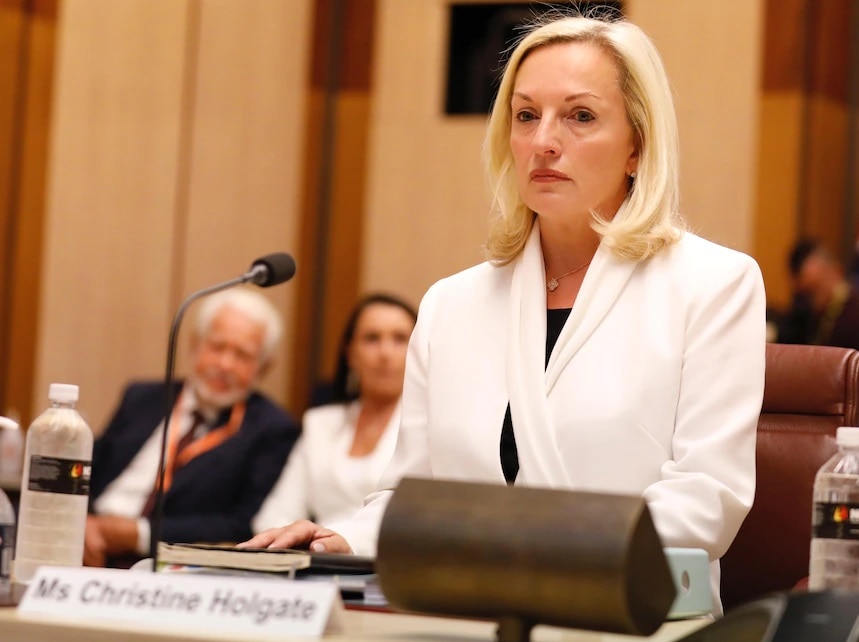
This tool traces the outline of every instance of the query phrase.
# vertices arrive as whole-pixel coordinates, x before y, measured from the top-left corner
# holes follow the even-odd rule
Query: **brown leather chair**
[[[859,424],[859,350],[819,346],[768,344],[766,348],[766,372],[763,405],[757,432],[757,484],[754,505],[722,562],[721,596],[725,610],[771,592],[790,589],[808,575],[813,483],[816,472],[836,451],[835,434],[837,426]]]

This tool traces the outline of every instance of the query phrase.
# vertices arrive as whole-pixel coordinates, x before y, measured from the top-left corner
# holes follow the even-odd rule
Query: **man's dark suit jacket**
[[[165,497],[161,539],[170,542],[239,542],[251,537],[251,520],[283,470],[288,455],[299,434],[298,424],[289,415],[263,395],[253,392],[248,399],[244,420],[238,432],[220,445],[196,457],[175,471],[172,484]],[[163,383],[133,383],[126,389],[118,409],[104,432],[94,445],[90,494],[91,502],[97,499],[129,464],[163,419],[166,397]],[[222,425],[229,417],[229,409],[218,418],[216,425]]]

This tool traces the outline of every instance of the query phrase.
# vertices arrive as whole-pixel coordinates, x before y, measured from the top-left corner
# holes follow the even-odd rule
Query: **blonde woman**
[[[760,269],[752,259],[686,232],[678,213],[678,136],[670,88],[660,57],[650,39],[633,23],[574,16],[543,22],[528,32],[509,56],[491,116],[484,150],[496,207],[488,242],[489,261],[436,283],[424,297],[409,350],[398,446],[378,488],[355,518],[325,529],[305,521],[258,535],[250,544],[280,546],[310,543],[311,549],[374,554],[381,515],[399,479],[407,475],[642,495],[646,499],[659,534],[666,546],[703,548],[709,553],[718,613],[719,560],[732,541],[754,498],[756,423],[764,394],[765,298]]]

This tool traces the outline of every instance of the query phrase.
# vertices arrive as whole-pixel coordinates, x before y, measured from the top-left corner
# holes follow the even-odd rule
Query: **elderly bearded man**
[[[250,522],[282,470],[300,430],[293,418],[254,388],[268,368],[283,329],[280,315],[263,295],[249,290],[233,289],[213,296],[202,303],[190,347],[191,374],[177,386],[167,450],[162,540],[173,542],[220,542],[241,541],[251,535]],[[86,534],[84,564],[93,566],[126,565],[148,554],[150,543],[149,516],[154,504],[154,489],[164,422],[165,389],[163,383],[132,383],[124,393],[116,413],[94,447],[90,506]]]

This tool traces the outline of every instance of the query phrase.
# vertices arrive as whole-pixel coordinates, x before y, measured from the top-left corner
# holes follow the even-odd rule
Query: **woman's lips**
[[[548,169],[535,169],[530,172],[530,180],[537,182],[552,182],[569,180],[569,177],[565,174],[556,170]]]

